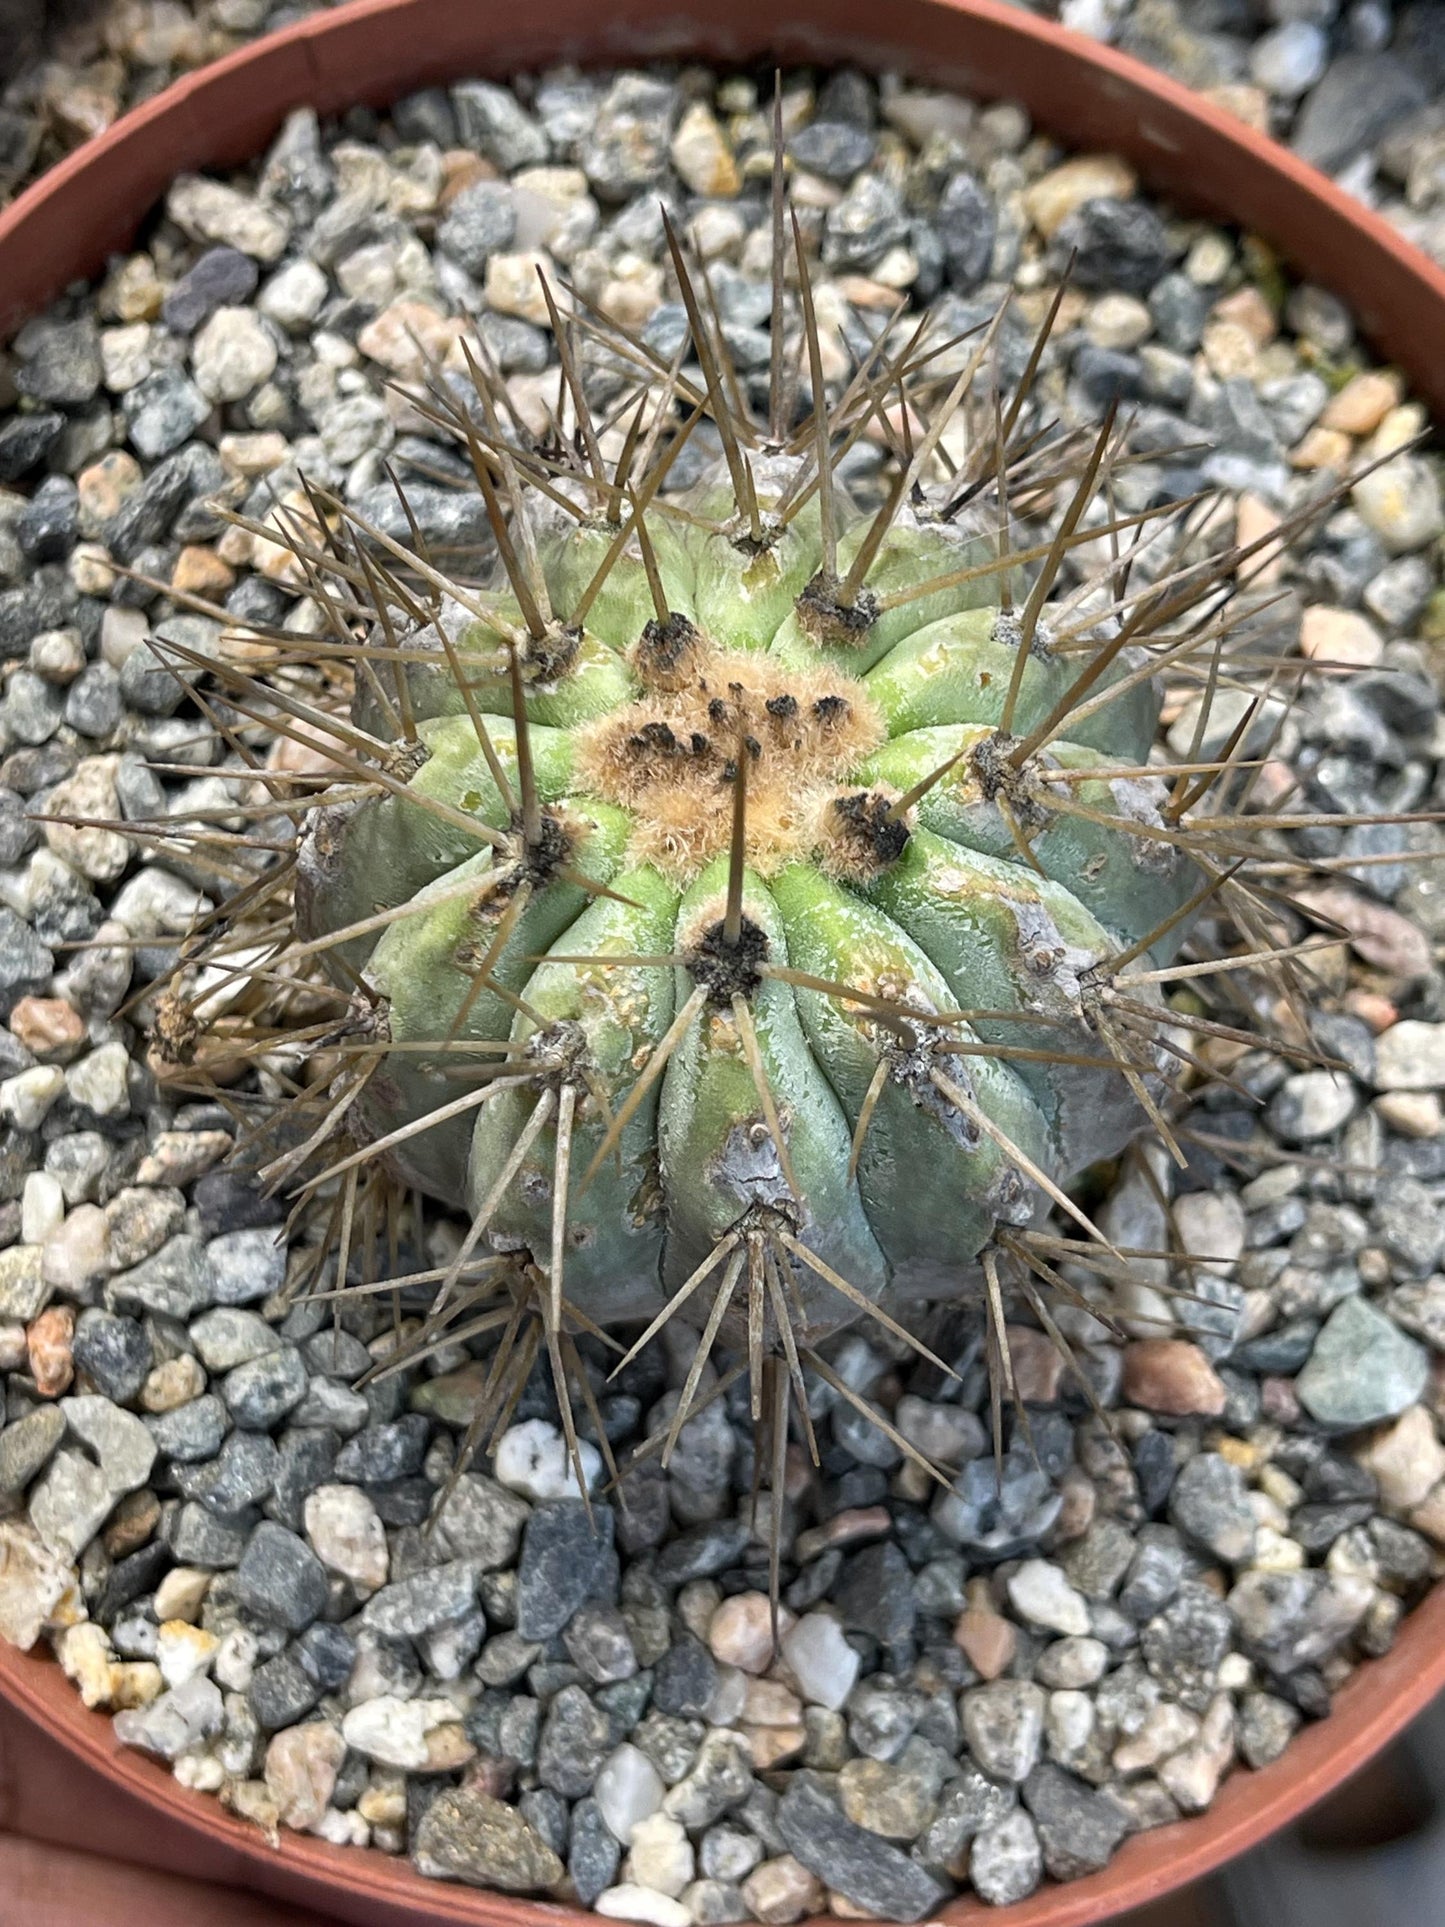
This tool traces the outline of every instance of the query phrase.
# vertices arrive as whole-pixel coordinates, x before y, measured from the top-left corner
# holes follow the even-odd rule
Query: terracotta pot
[[[12,330],[75,279],[93,275],[123,246],[178,172],[237,164],[258,155],[289,110],[307,102],[326,114],[360,102],[380,105],[422,86],[475,73],[508,74],[566,60],[604,64],[671,56],[725,61],[849,62],[981,96],[1022,100],[1038,124],[1072,146],[1125,152],[1153,190],[1264,235],[1299,272],[1345,298],[1379,353],[1401,365],[1419,395],[1445,413],[1445,276],[1384,223],[1293,156],[1167,79],[1101,46],[991,0],[791,0],[778,20],[729,0],[689,0],[675,10],[651,0],[550,0],[519,13],[466,0],[362,0],[315,16],[184,79],[59,165],[0,216],[0,332]],[[228,1881],[367,1927],[486,1922],[491,1927],[555,1927],[576,1913],[424,1881],[404,1862],[287,1833],[275,1849],[209,1797],[184,1792],[160,1764],[115,1745],[108,1720],[87,1711],[53,1662],[0,1647],[0,1695],[83,1767],[56,1772],[54,1746],[41,1741],[11,1769],[9,1825],[205,1879]],[[1393,1653],[1358,1669],[1328,1719],[1307,1729],[1272,1768],[1232,1775],[1208,1814],[1131,1840],[1100,1875],[1046,1888],[1002,1915],[967,1898],[944,1910],[949,1922],[1008,1920],[1010,1927],[1085,1927],[1198,1878],[1289,1822],[1386,1744],[1445,1684],[1445,1586],[1406,1620]],[[107,1918],[129,1918],[120,1897]],[[0,1774],[0,1825],[8,1819]]]

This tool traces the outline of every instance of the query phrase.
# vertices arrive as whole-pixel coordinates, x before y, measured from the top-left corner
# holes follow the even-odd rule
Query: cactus
[[[1200,1073],[1199,1038],[1250,1039],[1248,969],[1285,974],[1295,949],[1247,867],[1281,819],[1243,813],[1257,770],[1255,709],[1217,750],[1159,763],[1160,669],[1208,695],[1231,676],[1263,695],[1272,665],[1237,648],[1227,592],[1252,551],[1199,549],[1189,503],[1118,510],[1112,484],[1129,459],[1112,415],[1096,436],[1048,427],[1038,389],[1054,304],[1016,390],[998,393],[991,327],[937,372],[927,337],[887,328],[843,392],[828,396],[805,254],[795,226],[797,310],[777,270],[767,419],[755,421],[675,235],[668,235],[694,362],[669,366],[610,324],[552,308],[568,417],[545,446],[517,433],[495,374],[467,349],[468,379],[436,366],[412,402],[467,453],[496,538],[497,583],[478,590],[322,490],[255,533],[287,541],[328,622],[309,667],[356,672],[349,718],[286,677],[208,661],[240,712],[328,752],[334,787],[294,806],[295,862],[258,879],[201,934],[160,1006],[156,1057],[170,1074],[206,1073],[208,1049],[261,1056],[291,1036],[326,1067],[282,1113],[267,1179],[295,1185],[324,1215],[307,1289],[347,1284],[350,1260],[418,1193],[465,1213],[470,1229],[446,1263],[401,1279],[431,1301],[402,1357],[495,1334],[472,1443],[500,1430],[544,1347],[575,1454],[573,1392],[596,1406],[578,1335],[637,1348],[676,1315],[702,1333],[664,1450],[699,1403],[707,1356],[728,1352],[779,1455],[793,1422],[811,1445],[807,1376],[859,1403],[827,1357],[829,1336],[868,1318],[922,1352],[917,1306],[964,1297],[984,1306],[999,1404],[1009,1390],[1005,1293],[1064,1344],[1047,1298],[1080,1296],[1059,1265],[1089,1256],[1105,1278],[1122,1263],[1069,1185],[1148,1126],[1176,1153],[1177,1084]],[[274,990],[251,1046],[199,1018],[213,966],[250,944]],[[867,498],[844,480],[866,435],[884,441],[896,479]],[[718,459],[683,491],[668,484],[707,422]],[[790,412],[785,346],[792,332],[813,402]],[[1053,506],[1052,531],[1031,540],[1020,514]],[[595,419],[588,384],[611,388],[611,422]],[[1085,543],[1104,566],[1075,580]]]

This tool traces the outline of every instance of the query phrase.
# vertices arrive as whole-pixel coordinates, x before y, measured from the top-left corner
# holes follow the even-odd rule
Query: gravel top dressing
[[[629,1454],[677,1411],[696,1341],[672,1323],[617,1376],[599,1346],[579,1456],[595,1494],[584,1504],[543,1359],[495,1448],[446,1488],[488,1368],[490,1334],[376,1377],[425,1306],[385,1294],[293,1301],[286,1288],[335,1268],[232,1157],[250,1088],[280,1095],[299,1058],[242,1063],[215,1102],[176,1096],[146,1037],[179,944],[238,883],[214,830],[247,831],[265,860],[269,803],[327,770],[326,749],[252,725],[239,754],[210,663],[276,660],[275,633],[325,635],[326,607],[283,543],[252,531],[321,484],[401,544],[415,540],[390,479],[398,475],[426,548],[462,577],[485,571],[493,537],[466,460],[405,393],[473,331],[503,376],[516,422],[545,435],[560,375],[537,263],[671,362],[688,332],[658,204],[702,263],[738,380],[766,384],[770,352],[770,103],[750,79],[692,69],[461,83],[323,127],[299,113],[248,175],[177,181],[139,249],[22,331],[0,367],[0,883],[0,1637],[52,1647],[83,1698],[132,1743],[252,1820],[409,1857],[423,1873],[668,1927],[837,1912],[915,1921],[967,1890],[999,1906],[1101,1868],[1130,1833],[1207,1810],[1225,1774],[1268,1765],[1364,1656],[1382,1653],[1445,1559],[1445,1014],[1439,769],[1445,507],[1422,412],[1325,291],[1291,284],[1261,245],[1151,204],[1118,158],[1061,154],[1019,112],[844,73],[783,80],[790,191],[813,270],[825,382],[844,386],[902,296],[950,341],[1015,299],[998,351],[1015,376],[1072,260],[1040,381],[1061,423],[1095,423],[1116,402],[1131,456],[1113,478],[1119,515],[1194,496],[1197,552],[1255,541],[1357,469],[1376,466],[1297,540],[1248,564],[1257,621],[1314,667],[1252,713],[1247,690],[1166,684],[1162,737],[1174,759],[1222,753],[1241,729],[1264,764],[1253,806],[1415,820],[1273,829],[1281,860],[1310,859],[1312,928],[1281,914],[1282,943],[1323,932],[1312,1040],[1339,1069],[1191,1036],[1227,1076],[1184,1117],[1182,1171],[1158,1146],[1134,1146],[1079,1195],[1127,1258],[1106,1297],[1122,1337],[1077,1303],[1056,1310],[1090,1394],[1022,1299],[1007,1306],[1016,1392],[994,1464],[983,1313],[968,1302],[932,1314],[925,1335],[954,1378],[872,1323],[825,1346],[838,1381],[889,1421],[880,1432],[829,1382],[810,1388],[822,1466],[794,1444],[785,1471],[777,1647],[769,1601],[769,1539],[744,1380],[686,1422],[668,1466]],[[1192,36],[1219,64],[1203,84],[1253,80],[1292,103],[1301,147],[1336,70],[1384,52],[1326,53],[1293,21],[1249,46],[1226,26]],[[876,502],[890,479],[882,435],[859,436],[843,479]],[[453,1260],[466,1223],[431,1210],[413,1270]],[[193,16],[155,5],[114,15],[175,36],[150,64],[167,71]],[[1064,558],[1060,594],[1110,559],[1104,536]],[[221,1024],[251,992],[226,978],[206,1012]],[[1024,510],[1048,532],[1069,498],[1047,491]],[[1120,43],[1180,16],[1136,6]],[[107,69],[98,115],[141,86]],[[236,34],[261,22],[224,4],[210,11]],[[598,1423],[625,1479],[608,1493]],[[902,1445],[949,1468],[941,1491]]]

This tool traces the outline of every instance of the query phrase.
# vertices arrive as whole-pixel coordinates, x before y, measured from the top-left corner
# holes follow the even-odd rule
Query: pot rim
[[[353,0],[245,47],[177,82],[66,158],[0,213],[0,340],[75,280],[91,277],[127,242],[175,175],[253,160],[292,108],[379,104],[458,75],[514,73],[569,60],[594,66],[675,57],[892,68],[977,97],[1021,99],[1037,123],[1076,147],[1126,153],[1148,185],[1184,205],[1260,232],[1297,270],[1346,299],[1365,336],[1400,365],[1435,412],[1445,414],[1445,360],[1430,353],[1445,332],[1445,274],[1384,221],[1283,148],[1211,103],[1120,53],[997,0],[892,0],[882,21],[875,0],[788,0],[787,16],[767,24],[725,0],[688,0],[687,13],[669,11],[668,0],[547,0],[527,18],[456,0]],[[1206,1813],[1129,1839],[1103,1870],[997,1911],[966,1895],[940,1910],[949,1926],[990,1918],[1018,1927],[1083,1927],[1159,1898],[1249,1849],[1325,1795],[1396,1735],[1445,1685],[1445,1584],[1405,1619],[1392,1652],[1361,1665],[1343,1687],[1329,1716],[1301,1732],[1278,1761],[1258,1772],[1235,1769]],[[51,1660],[0,1646],[0,1697],[144,1806],[239,1856],[261,1883],[323,1906],[345,1900],[351,1919],[548,1927],[596,1918],[582,1910],[427,1880],[402,1859],[283,1831],[278,1847],[211,1797],[183,1790],[160,1762],[120,1745]]]

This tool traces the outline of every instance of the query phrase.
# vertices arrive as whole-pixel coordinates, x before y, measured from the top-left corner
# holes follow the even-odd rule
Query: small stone
[[[188,175],[178,178],[167,196],[166,212],[192,240],[225,244],[266,263],[277,260],[284,250],[290,227],[283,210],[216,181]]]
[[[21,1495],[48,1462],[65,1433],[65,1421],[59,1408],[52,1404],[37,1408],[0,1431],[0,1499]]]
[[[104,1397],[86,1395],[64,1399],[61,1406],[70,1430],[94,1452],[109,1490],[117,1497],[144,1485],[156,1456],[155,1442],[140,1419]]]
[[[384,1526],[370,1498],[359,1486],[326,1484],[307,1496],[303,1506],[307,1541],[324,1566],[349,1580],[359,1598],[365,1600],[387,1584],[389,1556]]]
[[[475,1787],[463,1786],[444,1790],[426,1806],[411,1853],[420,1873],[509,1893],[529,1893],[549,1890],[562,1878],[563,1866],[554,1850],[515,1808]]]
[[[960,1614],[953,1630],[953,1639],[985,1682],[997,1679],[1011,1663],[1017,1647],[1017,1627],[1000,1614],[982,1607],[970,1607]]]
[[[1358,514],[1392,554],[1409,553],[1423,548],[1445,530],[1445,512],[1435,471],[1420,456],[1402,453],[1362,476],[1352,489],[1351,499]]]
[[[1025,190],[1023,201],[1027,217],[1045,239],[1052,239],[1065,220],[1085,203],[1100,198],[1127,200],[1137,191],[1137,177],[1125,161],[1110,155],[1078,156],[1047,172]]]
[[[432,1529],[439,1547],[455,1558],[471,1560],[484,1572],[512,1565],[531,1509],[525,1503],[479,1472],[463,1474],[437,1510]]]
[[[246,303],[254,292],[259,278],[255,260],[233,248],[222,246],[205,251],[165,298],[161,312],[165,325],[175,334],[191,336],[223,305]]]
[[[739,1734],[722,1728],[705,1736],[687,1773],[670,1788],[664,1800],[664,1811],[690,1829],[708,1826],[744,1800],[754,1785],[753,1760]],[[657,1761],[665,1776],[668,1770],[666,1762]]]
[[[660,1808],[667,1787],[651,1761],[634,1745],[625,1742],[611,1753],[597,1773],[592,1790],[592,1795],[611,1833],[624,1847],[630,1841],[634,1827]]]
[[[1428,1352],[1361,1296],[1349,1296],[1335,1308],[1320,1331],[1306,1365],[1294,1383],[1303,1405],[1320,1424],[1350,1431],[1392,1418],[1420,1400],[1428,1375]]]
[[[901,1765],[857,1757],[845,1763],[838,1777],[838,1793],[844,1814],[853,1823],[890,1840],[909,1841],[916,1839],[930,1821],[937,1803],[937,1787],[930,1777]]]
[[[1088,1607],[1082,1595],[1075,1590],[1059,1567],[1044,1559],[1027,1559],[1017,1568],[1008,1581],[1009,1598],[1016,1610],[1033,1625],[1063,1634],[1082,1635],[1089,1633],[1091,1623]]]
[[[613,1560],[613,1513],[608,1506],[594,1506],[590,1511],[580,1500],[556,1500],[537,1506],[526,1524],[518,1569],[516,1623],[518,1632],[526,1639],[545,1640],[562,1630],[585,1599],[592,1596]]]
[[[515,317],[541,327],[550,327],[550,314],[539,276],[546,275],[550,283],[556,279],[554,265],[544,251],[498,251],[489,256],[486,265],[484,291],[488,307],[497,314]],[[562,306],[558,290],[554,289],[554,299]]]
[[[141,1388],[140,1403],[146,1412],[156,1414],[171,1412],[199,1398],[206,1388],[206,1375],[198,1360],[191,1354],[185,1353],[154,1368],[147,1376]]]
[[[361,1614],[361,1625],[387,1640],[414,1638],[461,1619],[472,1611],[476,1597],[476,1574],[467,1562],[455,1562],[433,1567],[385,1585],[368,1600]]]
[[[29,1516],[45,1541],[73,1558],[78,1557],[92,1541],[112,1509],[116,1498],[101,1470],[79,1452],[63,1449],[57,1452],[30,1492]]]
[[[481,153],[507,173],[547,160],[549,152],[547,136],[534,118],[525,112],[510,89],[490,81],[465,81],[451,90],[460,138],[468,146]]]
[[[21,1131],[37,1131],[65,1089],[64,1073],[56,1066],[36,1065],[0,1082],[0,1114]]]
[[[1379,1036],[1376,1046],[1374,1081],[1377,1089],[1388,1092],[1401,1091],[1445,1090],[1445,1023],[1429,1023],[1416,1020],[1405,1020],[1393,1024]]]
[[[1200,1452],[1183,1467],[1175,1481],[1170,1499],[1170,1517],[1180,1530],[1230,1565],[1246,1563],[1254,1553],[1257,1530],[1256,1518],[1239,1468],[1217,1452]]]
[[[856,1681],[861,1661],[857,1650],[849,1644],[837,1620],[827,1613],[808,1613],[797,1620],[781,1637],[782,1658],[807,1703],[834,1710],[843,1707]]]
[[[266,1748],[264,1778],[282,1824],[298,1831],[314,1830],[329,1806],[346,1753],[346,1743],[340,1731],[328,1721],[317,1720],[276,1733]]]
[[[771,1665],[776,1654],[771,1603],[764,1593],[741,1593],[723,1602],[713,1616],[708,1629],[708,1645],[715,1659],[727,1665],[737,1666],[747,1673],[760,1674]],[[785,1637],[792,1618],[785,1609],[780,1609],[779,1628]]]
[[[1228,1695],[1221,1695],[1212,1701],[1205,1715],[1197,1741],[1162,1763],[1158,1770],[1158,1778],[1184,1813],[1204,1812],[1212,1802],[1220,1780],[1234,1756],[1234,1711]]]
[[[1328,667],[1368,668],[1378,663],[1383,655],[1384,641],[1379,632],[1367,618],[1355,611],[1316,605],[1304,611],[1300,631],[1300,650],[1303,655]]]
[[[742,1882],[741,1892],[750,1915],[771,1927],[791,1927],[792,1923],[821,1912],[827,1900],[827,1891],[823,1882],[791,1854],[784,1854],[761,1862]]]
[[[1445,1474],[1445,1449],[1438,1438],[1434,1419],[1424,1405],[1411,1405],[1391,1424],[1380,1429],[1354,1449],[1353,1457],[1376,1479],[1382,1501],[1396,1511],[1406,1511],[1420,1504]],[[0,1452],[5,1440],[0,1436]]]
[[[607,1889],[598,1895],[594,1903],[594,1911],[605,1917],[650,1924],[649,1927],[693,1927],[692,1916],[687,1907],[672,1897],[636,1884],[627,1883]]]
[[[1238,1742],[1240,1754],[1249,1766],[1257,1770],[1279,1758],[1301,1724],[1301,1712],[1285,1701],[1265,1692],[1252,1692],[1245,1695],[1239,1707]]]
[[[822,1791],[794,1780],[778,1806],[777,1827],[786,1847],[799,1862],[852,1902],[885,1919],[907,1922],[920,1919],[941,1904],[947,1890],[918,1864],[895,1847],[849,1820]]]
[[[305,1395],[308,1381],[304,1363],[299,1352],[293,1346],[284,1346],[236,1367],[227,1374],[221,1385],[221,1394],[236,1424],[255,1430],[269,1430],[295,1408]]]
[[[1050,1762],[1045,1762],[1036,1767],[1023,1785],[1023,1799],[1035,1821],[1046,1869],[1056,1880],[1072,1880],[1103,1869],[1130,1828],[1128,1814],[1105,1792],[1096,1791]]]
[[[1201,1349],[1185,1340],[1152,1338],[1133,1341],[1125,1347],[1122,1393],[1126,1401],[1148,1410],[1174,1416],[1204,1415],[1217,1417],[1224,1412],[1227,1396],[1225,1386]]]
[[[1404,395],[1398,375],[1387,371],[1365,370],[1351,377],[1329,402],[1320,417],[1320,424],[1327,429],[1342,431],[1355,437],[1372,435],[1390,411],[1399,405]]]
[[[52,1306],[34,1319],[28,1328],[26,1337],[28,1366],[38,1394],[43,1398],[57,1398],[68,1389],[73,1379],[74,1369],[72,1346],[75,1312],[69,1306]]]
[[[1027,1813],[1018,1810],[979,1832],[974,1838],[969,1859],[969,1879],[976,1892],[991,1905],[1005,1906],[1026,1898],[1038,1886],[1043,1870],[1042,1848],[1035,1825]]]
[[[670,153],[674,168],[693,193],[710,198],[730,198],[738,192],[740,180],[735,160],[725,134],[710,108],[704,102],[693,102],[684,113],[671,142]]]
[[[219,1642],[216,1635],[182,1620],[168,1620],[159,1625],[156,1638],[156,1661],[166,1685],[174,1689],[207,1672]]]
[[[119,1712],[112,1723],[118,1741],[174,1760],[220,1730],[224,1716],[222,1697],[214,1682],[204,1677],[194,1677],[183,1685],[164,1693],[144,1708]]]
[[[125,1116],[130,1110],[128,1079],[129,1059],[124,1045],[118,1042],[103,1045],[69,1067],[64,1073],[68,1095],[75,1105],[99,1118],[107,1119]]]
[[[222,1306],[251,1304],[280,1291],[285,1282],[286,1248],[270,1227],[242,1228],[210,1239],[206,1247],[206,1259],[211,1271],[213,1303]],[[208,1147],[198,1147],[197,1155],[208,1158],[214,1155]]]
[[[280,1525],[265,1519],[255,1528],[236,1574],[237,1595],[243,1605],[263,1619],[296,1633],[320,1615],[329,1593],[325,1569],[305,1542]]]
[[[542,1784],[570,1799],[579,1799],[591,1792],[597,1774],[611,1749],[611,1728],[606,1715],[580,1686],[568,1685],[559,1690],[550,1702],[537,1745],[537,1771]]]
[[[1268,1125],[1287,1141],[1308,1143],[1331,1134],[1347,1122],[1357,1107],[1358,1099],[1352,1081],[1346,1074],[1327,1070],[1317,1070],[1297,1073],[1287,1078],[1270,1102],[1266,1115]]]
[[[959,1702],[964,1732],[972,1755],[983,1770],[999,1780],[1022,1782],[1036,1763],[1042,1738],[1045,1695],[1033,1682],[1002,1679],[966,1691]]]
[[[667,1813],[656,1812],[635,1823],[630,1839],[630,1850],[623,1867],[625,1880],[673,1898],[679,1897],[694,1875],[695,1867],[692,1846],[683,1827]]]
[[[38,1317],[50,1296],[50,1288],[42,1275],[42,1254],[37,1246],[13,1245],[0,1252],[0,1319],[11,1320],[26,1324]]]
[[[20,1519],[0,1520],[0,1638],[23,1652],[29,1651],[53,1616],[65,1611],[64,1603],[71,1595],[79,1603],[79,1576],[59,1547],[46,1543],[32,1524]]]
[[[236,402],[248,395],[274,372],[278,357],[276,345],[262,320],[249,308],[222,307],[205,323],[193,346],[193,373],[200,392],[213,402]]]
[[[510,1427],[499,1441],[492,1465],[498,1483],[534,1501],[583,1498],[564,1434],[546,1420],[535,1419]],[[590,1490],[601,1473],[602,1462],[597,1449],[584,1440],[579,1442],[579,1452]]]
[[[457,1707],[448,1699],[402,1699],[384,1694],[352,1708],[343,1718],[342,1733],[348,1747],[381,1765],[414,1772],[429,1769],[435,1750],[429,1743],[432,1735],[457,1723]]]

